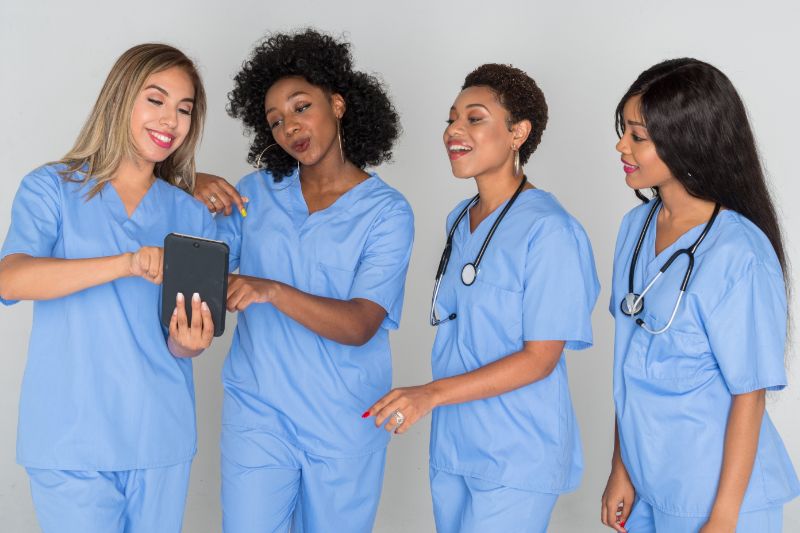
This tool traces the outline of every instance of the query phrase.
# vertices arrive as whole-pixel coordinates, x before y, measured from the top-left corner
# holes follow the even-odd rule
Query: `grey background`
[[[689,55],[713,62],[731,77],[747,104],[786,232],[788,254],[800,266],[800,215],[792,208],[800,192],[796,173],[798,108],[797,101],[800,8],[793,2],[672,1],[462,2],[297,2],[178,0],[170,2],[0,1],[0,154],[3,160],[0,187],[0,233],[5,234],[14,193],[23,175],[43,162],[61,157],[72,144],[115,58],[128,47],[144,41],[164,41],[180,47],[200,63],[209,98],[209,114],[198,167],[236,180],[250,170],[244,159],[248,144],[238,123],[226,115],[224,108],[232,77],[257,40],[267,31],[285,30],[308,24],[338,34],[347,31],[359,69],[381,73],[402,116],[405,131],[397,146],[393,163],[379,169],[382,177],[405,194],[416,212],[416,241],[408,277],[404,314],[400,330],[392,335],[395,385],[417,384],[430,379],[429,357],[434,331],[427,324],[430,289],[444,238],[443,219],[457,201],[473,193],[473,183],[452,178],[441,140],[446,114],[466,73],[483,62],[505,62],[523,68],[537,80],[548,98],[551,119],[541,145],[525,170],[537,186],[553,192],[585,226],[593,242],[602,292],[594,314],[595,347],[568,355],[572,393],[583,436],[586,470],[580,490],[560,498],[552,519],[551,532],[605,531],[599,522],[599,500],[608,474],[613,426],[611,393],[612,321],[606,310],[614,240],[622,214],[637,203],[625,184],[618,154],[614,151],[613,111],[618,99],[640,71],[663,58]],[[25,471],[14,463],[17,405],[31,319],[30,303],[0,310],[0,532],[37,532]],[[195,362],[200,449],[194,462],[184,528],[188,532],[217,532],[220,524],[218,450],[221,399],[220,370],[230,339],[229,332]],[[433,531],[427,475],[428,419],[390,445],[383,494],[375,530],[385,532]],[[799,388],[796,353],[790,361],[790,388],[769,400],[768,407],[796,465],[800,466]],[[800,502],[786,505],[786,531],[800,531]],[[800,316],[800,298],[794,298],[793,315]],[[800,284],[798,269],[793,278],[796,289]]]

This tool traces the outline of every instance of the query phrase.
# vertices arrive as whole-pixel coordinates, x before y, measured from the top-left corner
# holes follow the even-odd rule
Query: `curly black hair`
[[[510,131],[512,125],[526,119],[531,122],[532,129],[527,139],[519,149],[520,163],[525,164],[538,146],[547,123],[548,115],[548,109],[544,95],[534,80],[523,71],[510,65],[492,64],[483,64],[466,76],[461,90],[474,86],[486,86],[497,96],[499,102],[509,112],[508,126]]]
[[[275,142],[265,117],[264,98],[269,88],[280,79],[291,76],[299,76],[330,94],[339,93],[344,99],[347,108],[341,120],[342,145],[346,158],[360,168],[377,165],[392,158],[392,146],[400,133],[399,117],[379,79],[373,75],[353,70],[353,62],[349,44],[311,29],[306,29],[295,33],[278,33],[267,36],[253,51],[236,76],[234,89],[228,94],[229,104],[227,110],[231,117],[241,119],[247,132],[254,133],[247,160],[254,165],[262,152],[261,163],[278,182],[296,168],[297,161],[278,146],[264,150]]]

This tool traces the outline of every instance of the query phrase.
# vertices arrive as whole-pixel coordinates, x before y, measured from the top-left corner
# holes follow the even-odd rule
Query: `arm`
[[[438,406],[467,402],[497,396],[541,380],[549,375],[557,365],[565,345],[565,341],[526,341],[521,350],[470,372],[434,381],[425,385],[394,389],[370,407],[365,416],[374,415],[376,426],[384,425],[388,432],[394,430],[399,434],[405,432],[413,424]],[[395,410],[400,410],[405,417],[405,421],[399,429],[389,419]]]
[[[64,259],[45,257],[34,257],[24,254],[11,254],[0,260],[0,297],[7,300],[44,300],[57,298],[128,276],[140,276],[156,284],[161,283],[163,254],[160,247],[143,247],[135,253],[127,253],[114,256],[84,259]]]
[[[374,336],[386,315],[386,311],[379,305],[367,299],[357,298],[349,300],[341,300],[312,295],[299,290],[283,283],[249,276],[231,275],[229,279],[227,306],[229,311],[241,311],[254,303],[270,303],[283,313],[315,333],[319,335],[339,343],[356,346],[364,344]]]
[[[765,409],[765,390],[761,389],[753,392],[733,396],[725,437],[722,468],[716,497],[709,520],[701,529],[701,533],[722,532],[735,532],[740,508],[750,479],[758,446],[759,435]]]
[[[630,515],[635,497],[635,489],[631,482],[627,471],[621,458],[619,434],[615,416],[614,446],[611,472],[601,500],[601,522],[618,532],[625,532],[624,525]]]

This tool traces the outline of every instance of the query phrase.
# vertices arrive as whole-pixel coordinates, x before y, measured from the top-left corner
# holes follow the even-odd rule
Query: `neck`
[[[489,212],[493,211],[512,196],[519,186],[523,176],[515,176],[510,173],[496,173],[492,175],[486,175],[476,176],[475,179],[480,197],[477,207],[483,212]]]
[[[114,183],[127,186],[136,187],[148,188],[155,179],[154,172],[154,164],[141,161],[134,161],[126,158],[120,164],[113,176]]]
[[[660,216],[663,220],[672,222],[693,221],[700,219],[708,219],[713,211],[715,203],[711,201],[697,198],[689,194],[681,184],[676,180],[659,188],[659,196],[661,197],[663,205]]]
[[[320,160],[316,163],[311,165],[300,165],[300,176],[304,189],[322,192],[339,189],[343,186],[348,186],[361,181],[366,178],[367,174],[345,158],[343,162],[337,145],[333,145],[332,149]]]

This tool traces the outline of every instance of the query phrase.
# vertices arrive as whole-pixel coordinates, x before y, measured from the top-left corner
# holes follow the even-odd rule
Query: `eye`
[[[646,139],[637,135],[633,133],[630,135],[634,142],[641,142],[646,140]]]
[[[147,99],[150,103],[154,105],[159,106],[163,105],[163,102],[155,98],[149,97]]]
[[[482,121],[483,117],[469,117],[468,119],[469,123],[474,124],[479,122]]]
[[[274,129],[280,125],[281,125],[283,121],[282,119],[279,119],[268,124],[270,129]]]
[[[446,124],[448,125],[452,125],[455,121],[454,119],[449,118],[446,120]]]
[[[312,104],[301,104],[294,110],[298,113],[301,113],[308,109],[311,105]]]
[[[183,108],[179,108],[178,112],[187,116],[192,116],[192,109]]]

